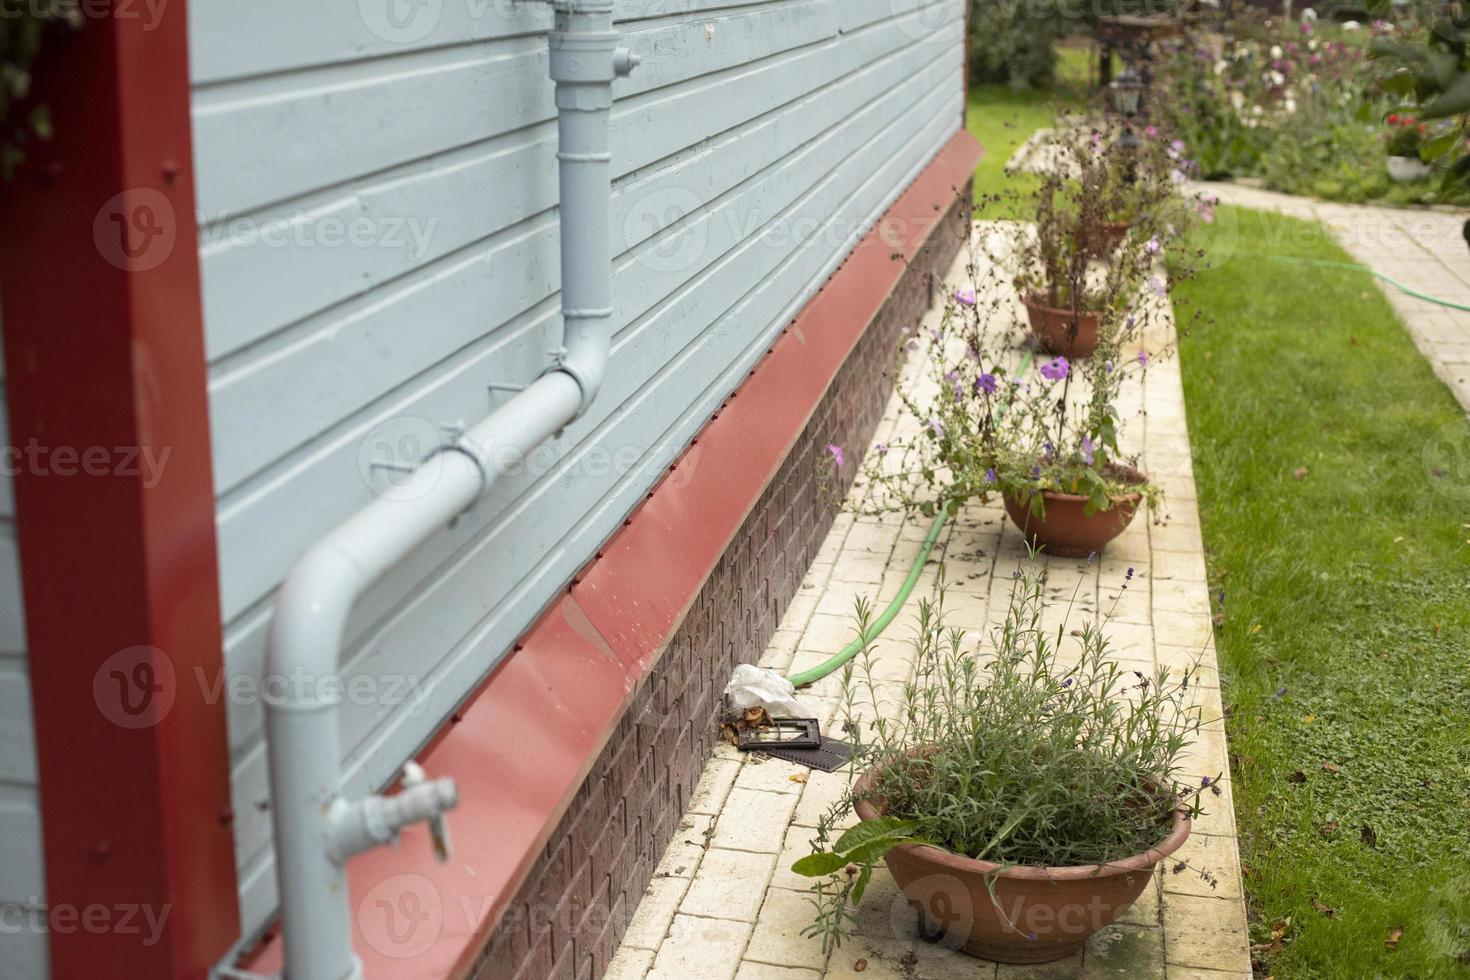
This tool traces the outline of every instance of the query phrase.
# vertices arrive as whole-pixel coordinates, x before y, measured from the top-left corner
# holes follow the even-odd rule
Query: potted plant
[[[1191,706],[1192,672],[1146,674],[1122,669],[1108,652],[1105,630],[1089,622],[1077,633],[1042,628],[1042,579],[1033,567],[1017,574],[1005,619],[982,646],[943,622],[944,586],[935,603],[921,603],[914,645],[918,677],[904,688],[895,712],[884,714],[867,650],[844,670],[847,728],[857,740],[849,788],[819,824],[810,854],[795,862],[793,871],[812,878],[816,918],[805,933],[835,946],[848,934],[880,858],[917,913],[922,934],[983,958],[1014,963],[1046,962],[1067,956],[1130,907],[1150,881],[1154,867],[1186,842],[1203,792],[1217,777],[1185,775],[1183,760],[1201,725],[1199,710]],[[833,828],[851,812],[861,821],[839,836]],[[859,603],[859,626],[866,636],[865,605]]]
[[[1156,139],[1137,141],[1105,128],[1072,129],[1053,145],[1055,167],[1044,177],[1032,200],[1036,228],[1010,257],[1016,272],[1015,284],[1033,332],[1048,351],[1075,360],[1093,356],[1102,337],[1130,312],[1140,287],[1155,272],[1163,240],[1181,235],[1185,210],[1165,207],[1176,195],[1172,174],[1183,180],[1182,163],[1168,164],[1165,153],[1179,154]]]
[[[1125,421],[1117,406],[1122,384],[1147,370],[1153,358],[1138,345],[1145,327],[1165,309],[1160,300],[1167,288],[1161,276],[1144,283],[1148,300],[1101,338],[1097,356],[1086,362],[1018,352],[1005,316],[1011,305],[996,265],[987,265],[990,286],[956,293],[938,327],[910,346],[924,355],[925,384],[898,388],[914,434],[894,440],[864,462],[864,495],[856,508],[871,513],[905,509],[933,516],[943,501],[999,496],[1027,540],[1055,555],[1085,556],[1098,551],[1125,529],[1141,505],[1155,506],[1161,495],[1119,444]]]
[[[1426,126],[1411,115],[1392,113],[1387,118],[1390,129],[1387,141],[1387,168],[1391,179],[1397,183],[1409,183],[1428,177],[1431,168],[1421,159],[1421,151],[1426,133]]]

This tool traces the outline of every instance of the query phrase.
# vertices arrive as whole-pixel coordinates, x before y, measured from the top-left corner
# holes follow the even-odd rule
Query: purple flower
[[[1085,464],[1092,466],[1094,462],[1094,446],[1092,441],[1090,435],[1084,435],[1082,442],[1082,447]]]
[[[996,483],[998,479],[996,472],[994,468],[987,468],[985,475],[985,479],[987,483]]]
[[[1067,377],[1069,370],[1069,365],[1066,357],[1060,356],[1052,361],[1042,365],[1039,370],[1043,377],[1051,381],[1059,381]]]
[[[1159,135],[1159,131],[1157,127],[1152,125],[1148,125],[1145,130],[1145,134],[1150,138],[1157,138]]]
[[[886,456],[890,448],[885,443],[879,443],[874,447],[876,453],[880,456]]]
[[[1153,236],[1144,246],[1145,252],[1152,255],[1157,254],[1162,250],[1162,246],[1157,236]]]
[[[1061,686],[1065,688],[1069,687],[1074,683],[1074,679],[1068,676],[1063,682]]]
[[[1168,293],[1165,281],[1161,276],[1152,276],[1147,283],[1147,287],[1151,293],[1160,298],[1166,298]]]
[[[932,430],[938,436],[942,438],[944,435],[944,428],[942,424],[937,418],[932,417],[926,422],[926,427]]]
[[[1148,362],[1148,356],[1146,352],[1140,351],[1138,355],[1138,363],[1142,366],[1146,366]]]
[[[1130,580],[1134,577],[1135,571],[1135,567],[1129,566],[1126,571],[1125,580]]]
[[[976,305],[977,299],[975,290],[971,289],[958,289],[955,293],[955,300],[962,306],[972,307]]]
[[[976,383],[976,388],[988,394],[994,394],[997,390],[998,385],[997,380],[993,374],[987,373],[982,373],[979,377]]]
[[[1211,785],[1212,781],[1211,777],[1205,775],[1202,779],[1202,788],[1207,788]]]
[[[830,444],[826,447],[828,451],[832,456],[838,469],[843,467],[845,463],[845,457],[843,449],[839,446],[835,444]]]
[[[1043,445],[1044,447],[1044,455],[1047,460],[1051,460],[1054,454],[1054,447],[1050,441],[1045,441]]]

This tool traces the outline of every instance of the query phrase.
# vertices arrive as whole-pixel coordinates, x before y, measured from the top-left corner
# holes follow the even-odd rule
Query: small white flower
[[[1354,20],[1344,21],[1341,26],[1343,30],[1351,32],[1359,30],[1361,26],[1360,22]]]
[[[1282,47],[1279,45],[1273,45],[1270,49],[1270,57],[1274,60],[1278,60],[1282,58],[1284,53]]]
[[[1214,72],[1217,76],[1225,74],[1228,69],[1228,63],[1222,59],[1216,62],[1214,66]]]

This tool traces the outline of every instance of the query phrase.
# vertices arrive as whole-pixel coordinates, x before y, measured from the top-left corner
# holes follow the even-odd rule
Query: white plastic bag
[[[763,708],[771,718],[791,718],[810,717],[796,699],[794,686],[785,678],[773,671],[748,664],[741,664],[735,668],[724,691],[727,706],[732,716],[740,716],[748,709],[758,707]]]

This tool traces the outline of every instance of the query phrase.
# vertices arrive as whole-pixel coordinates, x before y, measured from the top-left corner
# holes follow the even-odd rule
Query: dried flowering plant
[[[805,931],[829,948],[840,944],[856,921],[854,907],[860,902],[878,860],[896,845],[922,842],[1006,868],[1102,865],[1148,851],[1165,836],[1179,807],[1198,815],[1201,797],[1219,777],[1186,776],[1184,757],[1203,724],[1194,696],[1196,667],[1174,675],[1162,668],[1150,674],[1121,667],[1109,650],[1105,623],[1069,627],[1070,603],[1057,627],[1044,626],[1044,579],[1033,564],[1016,573],[1005,618],[982,644],[944,622],[945,585],[941,577],[935,601],[921,601],[912,653],[914,676],[898,687],[875,676],[871,643],[843,670],[845,727],[856,742],[848,790],[819,821],[811,853],[794,863],[793,871],[817,879],[811,890],[816,920]],[[862,822],[834,839],[835,829],[862,799],[874,803],[883,817]],[[871,607],[860,598],[857,605],[858,636],[867,637]]]

